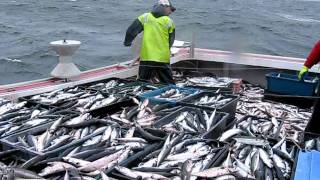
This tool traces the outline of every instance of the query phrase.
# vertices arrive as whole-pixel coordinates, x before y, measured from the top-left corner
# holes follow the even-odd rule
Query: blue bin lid
[[[297,166],[294,179],[297,180],[313,180],[320,179],[320,152],[316,151],[304,152],[300,151],[299,153]]]

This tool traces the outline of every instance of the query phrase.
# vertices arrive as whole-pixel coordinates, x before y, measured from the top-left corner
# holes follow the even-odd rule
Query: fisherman
[[[314,65],[320,62],[320,41],[318,41],[311,51],[307,59],[304,64],[299,73],[299,79],[301,80],[304,76],[309,70]],[[318,98],[315,103],[313,113],[311,118],[311,122],[312,121],[320,120],[320,102]],[[320,83],[318,86],[318,91],[317,96],[319,96],[320,90]],[[318,129],[318,126],[314,127]],[[318,132],[320,131],[318,130],[317,130]]]
[[[137,59],[140,60],[138,79],[142,81],[149,81],[157,77],[162,83],[169,84],[174,84],[174,82],[170,66],[170,49],[173,44],[175,37],[175,25],[169,16],[173,12],[176,10],[172,5],[170,0],[158,0],[150,13],[145,13],[140,16],[131,24],[126,33],[124,44],[126,46],[130,46],[137,35],[143,31],[143,35],[142,46],[140,52],[140,57]]]

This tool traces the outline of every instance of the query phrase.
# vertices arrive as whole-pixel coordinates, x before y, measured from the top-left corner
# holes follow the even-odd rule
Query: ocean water
[[[82,71],[128,60],[131,58],[130,49],[123,47],[123,41],[126,29],[135,18],[141,14],[150,10],[154,1],[150,0],[17,0],[0,0],[0,84],[5,84],[42,78],[48,77],[57,62],[57,56],[48,46],[51,41],[63,39],[81,40],[82,44],[73,59]],[[305,58],[314,44],[320,37],[320,0],[314,0],[196,0],[172,0],[177,10],[172,16],[176,26],[177,39],[190,41],[193,32],[196,36],[196,47],[209,48],[224,50],[233,50],[235,42],[241,40],[241,49],[246,52],[288,56]]]

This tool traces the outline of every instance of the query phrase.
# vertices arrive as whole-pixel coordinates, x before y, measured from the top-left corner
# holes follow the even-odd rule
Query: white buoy
[[[66,79],[77,76],[81,74],[81,72],[78,68],[72,61],[72,56],[79,47],[80,47],[81,43],[80,41],[70,40],[58,40],[60,41],[55,41],[50,43],[51,48],[59,55],[59,62],[58,64],[50,74],[54,77]]]

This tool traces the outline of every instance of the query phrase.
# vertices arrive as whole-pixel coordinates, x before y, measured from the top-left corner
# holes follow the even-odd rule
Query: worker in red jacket
[[[320,59],[320,42],[319,40],[313,48],[304,64],[304,65],[300,71],[299,75],[299,79],[302,79],[304,75],[308,72],[311,67],[312,69],[312,66],[318,63],[319,63]]]
[[[314,65],[320,62],[320,41],[318,41],[311,51],[308,57],[299,73],[299,79],[301,80],[303,77],[309,70]],[[318,123],[320,119],[320,101],[318,98],[315,103],[313,113],[310,121],[312,121],[309,127],[312,132],[316,133],[320,133],[320,130],[317,125],[317,121]],[[320,92],[320,87],[318,84],[318,95],[317,93],[318,97]]]

